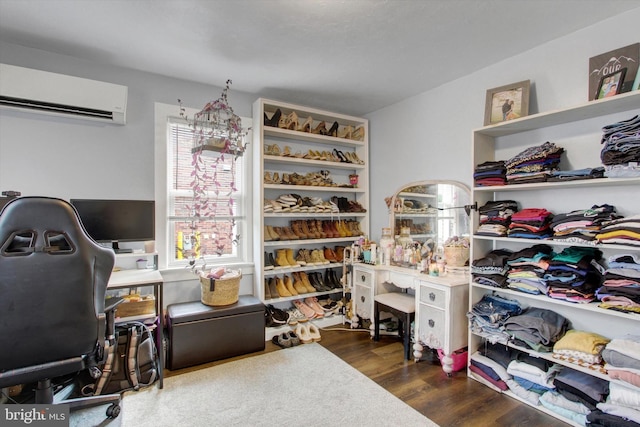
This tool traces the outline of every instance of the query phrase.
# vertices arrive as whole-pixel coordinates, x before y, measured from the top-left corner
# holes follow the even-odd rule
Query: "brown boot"
[[[301,265],[294,260],[293,255],[293,249],[289,248],[285,249],[286,254],[286,258],[290,266],[294,266],[297,267]]]
[[[294,296],[298,295],[298,293],[295,289],[292,282],[290,277],[286,275],[285,275],[283,280],[286,288],[289,293]]]
[[[277,265],[281,267],[289,267],[290,265],[287,258],[286,250],[284,249],[278,249],[277,252],[276,261],[275,259],[276,265]]]
[[[276,286],[277,292],[280,297],[288,297],[293,296],[288,290],[285,285],[283,281],[278,277],[276,277]]]

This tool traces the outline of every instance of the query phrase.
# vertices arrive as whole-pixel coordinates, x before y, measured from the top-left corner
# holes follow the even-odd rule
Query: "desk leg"
[[[156,346],[158,354],[159,383],[159,388],[162,389],[163,387],[163,358],[164,354],[163,341],[164,318],[163,311],[163,295],[162,284],[155,284],[156,301],[158,302],[157,310],[158,320],[158,326],[156,332]]]

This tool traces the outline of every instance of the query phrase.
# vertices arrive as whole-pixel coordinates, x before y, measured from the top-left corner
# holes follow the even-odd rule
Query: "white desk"
[[[162,288],[163,284],[163,280],[162,276],[158,270],[144,269],[130,269],[112,272],[108,282],[107,290],[148,286],[153,286],[156,302],[157,328],[155,332],[156,346],[158,354],[159,372],[159,387],[163,389],[163,330],[164,326],[163,303],[163,293]],[[120,320],[116,317],[116,324]]]
[[[449,375],[452,371],[453,360],[450,355],[455,351],[466,346],[468,337],[467,328],[468,323],[466,315],[468,304],[469,277],[465,274],[449,274],[441,276],[432,276],[410,269],[392,266],[374,266],[366,264],[353,264],[353,297],[354,311],[358,316],[372,320],[374,295],[393,291],[397,287],[415,290],[416,311],[414,356],[417,362],[422,356],[422,344],[435,349],[441,349],[444,354],[443,360],[443,370]]]

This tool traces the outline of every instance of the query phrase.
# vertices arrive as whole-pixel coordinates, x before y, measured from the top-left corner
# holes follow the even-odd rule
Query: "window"
[[[202,168],[210,171],[217,158],[221,158],[216,167],[219,188],[208,185],[207,192],[211,202],[210,210],[214,214],[201,219],[194,216],[194,201],[191,186],[194,176],[193,131],[186,121],[179,116],[179,107],[161,104],[156,104],[156,117],[157,139],[163,140],[160,136],[160,128],[164,126],[164,143],[159,140],[156,146],[165,153],[156,153],[156,179],[161,179],[158,169],[162,168],[164,172],[164,191],[156,187],[157,199],[162,197],[166,202],[157,204],[157,234],[164,237],[157,239],[160,266],[166,268],[187,266],[189,259],[204,257],[208,265],[221,264],[250,263],[250,224],[249,220],[250,204],[249,184],[250,178],[250,149],[233,164],[233,156],[228,154],[221,157],[221,153],[214,151],[203,151],[200,155]],[[243,118],[243,125],[247,128],[250,124],[250,119]],[[187,110],[186,115],[191,118],[197,110]],[[233,192],[231,198],[224,196],[230,193],[234,184],[237,191]],[[232,182],[232,170],[235,166],[235,183]],[[216,188],[220,196],[216,198],[215,193]]]

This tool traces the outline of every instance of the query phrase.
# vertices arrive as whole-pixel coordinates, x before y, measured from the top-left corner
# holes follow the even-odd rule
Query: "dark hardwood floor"
[[[483,426],[543,426],[548,427],[567,426],[567,424],[504,395],[498,393],[467,377],[465,371],[455,372],[451,378],[443,372],[440,365],[425,361],[417,362],[403,360],[403,347],[398,337],[384,336],[377,343],[370,339],[368,332],[360,332],[348,330],[321,330],[322,338],[320,344],[418,411],[441,426]]]
[[[451,378],[443,372],[440,365],[424,361],[417,363],[403,360],[403,351],[401,341],[396,337],[382,336],[378,343],[371,340],[368,332],[352,330],[339,326],[321,330],[322,339],[320,344],[403,401],[442,427],[464,426],[477,427],[498,427],[525,426],[566,427],[567,424],[515,400],[492,390],[467,377],[465,371],[455,372]],[[171,376],[273,351],[287,351],[268,341],[264,351],[175,371],[165,370],[165,378]]]

